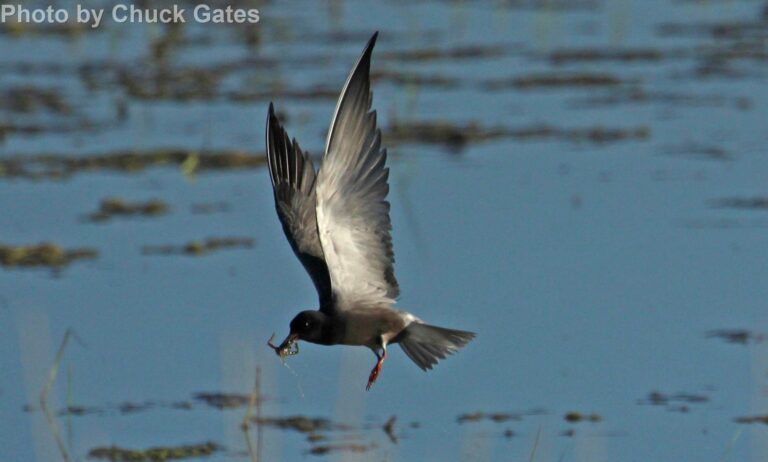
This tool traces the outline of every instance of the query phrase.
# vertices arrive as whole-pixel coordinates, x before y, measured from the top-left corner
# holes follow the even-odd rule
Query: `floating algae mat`
[[[79,248],[67,250],[57,245],[50,243],[41,243],[41,244],[25,246],[12,246],[0,244],[0,265],[7,267],[48,267],[57,268],[65,266],[77,259],[91,259],[96,257],[98,253],[95,249],[89,248]]]
[[[602,73],[590,73],[566,74],[554,73],[552,74],[540,74],[516,77],[498,80],[489,80],[483,83],[484,88],[491,91],[511,88],[522,89],[565,87],[607,87],[620,85],[631,82],[626,82],[615,75]]]
[[[245,237],[227,237],[223,238],[210,238],[203,241],[193,241],[181,246],[172,245],[146,246],[142,247],[142,253],[146,255],[184,255],[197,256],[207,254],[214,251],[222,249],[241,248],[251,248],[254,244],[254,239]]]
[[[722,208],[727,208],[751,210],[768,210],[768,197],[730,197],[712,201],[712,206]]]
[[[671,57],[671,53],[651,48],[572,48],[568,49],[559,49],[552,52],[548,55],[549,61],[556,65],[591,62],[603,62],[607,61],[616,62],[623,62],[658,61],[666,57]],[[680,53],[675,53],[673,57],[680,57]]]
[[[637,401],[638,404],[665,407],[667,411],[686,413],[691,410],[690,405],[699,405],[710,402],[710,398],[707,395],[684,392],[673,394],[666,394],[659,391],[651,391],[646,398]]]
[[[46,88],[38,88],[27,86],[11,88],[0,92],[0,109],[16,113],[30,113],[40,111],[45,111],[58,114],[68,114],[72,112],[72,107],[65,100],[61,92],[54,89]]]
[[[464,124],[456,124],[444,121],[421,122],[415,121],[401,122],[395,121],[390,126],[385,136],[387,142],[393,144],[415,143],[420,144],[435,144],[444,145],[453,149],[459,149],[470,143],[477,143],[506,138],[510,138],[523,141],[542,140],[550,139],[578,143],[583,142],[597,144],[602,144],[627,140],[647,140],[650,136],[650,129],[644,126],[624,128],[618,128],[598,126],[578,128],[564,128],[541,124],[518,128],[513,128],[501,126],[483,127],[478,122],[471,122]]]
[[[170,166],[177,166],[187,173],[208,170],[233,170],[259,168],[265,165],[265,154],[252,154],[236,151],[201,152],[179,149],[159,149],[154,151],[142,152],[130,151],[79,157],[56,155],[21,156],[0,159],[0,178],[50,179],[65,178],[80,172],[91,171],[104,171],[132,173],[139,172],[151,167]]]
[[[314,418],[298,415],[299,416],[279,417],[263,417],[259,419],[254,417],[253,420],[255,423],[274,427],[287,430],[293,430],[302,433],[313,433],[322,431],[339,430],[352,430],[353,427],[343,424],[336,423],[324,418]]]
[[[751,424],[756,423],[760,423],[768,425],[768,414],[764,415],[746,416],[734,418],[734,422],[739,423]]]
[[[91,449],[88,454],[88,458],[95,459],[103,459],[113,461],[135,462],[148,461],[159,462],[161,461],[205,457],[209,456],[216,452],[220,451],[224,448],[213,442],[207,442],[201,444],[180,446],[154,447],[143,450],[136,450],[126,449],[114,446],[108,447],[99,447]]]
[[[143,217],[163,215],[168,213],[170,209],[168,205],[162,201],[157,199],[152,199],[146,202],[128,202],[122,199],[116,198],[108,198],[101,201],[98,210],[88,214],[87,219],[94,222],[100,222],[109,220],[117,216],[145,216]]]
[[[193,395],[193,400],[204,403],[209,406],[219,409],[233,409],[247,406],[250,401],[250,396],[245,394],[223,393],[217,392],[213,393],[205,392],[201,392]]]
[[[751,343],[760,343],[766,340],[768,336],[763,333],[755,332],[744,329],[719,329],[706,332],[706,338],[718,338],[723,340],[728,343],[745,345]]]
[[[575,411],[570,411],[564,415],[564,420],[570,423],[587,422],[597,423],[603,420],[601,415],[595,413],[585,414]]]
[[[364,453],[376,448],[376,445],[348,444],[331,444],[327,445],[317,445],[308,450],[307,453],[313,455],[326,455],[334,452],[357,453]]]
[[[544,415],[548,412],[542,409],[532,409],[521,412],[482,412],[480,411],[468,413],[464,413],[458,416],[456,420],[458,424],[488,421],[499,423],[510,421],[519,421],[528,416]]]

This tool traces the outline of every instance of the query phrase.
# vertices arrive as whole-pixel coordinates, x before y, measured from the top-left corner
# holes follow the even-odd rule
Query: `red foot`
[[[379,359],[377,363],[371,371],[366,388],[366,390],[370,390],[373,385],[380,374],[383,363],[387,356],[386,350],[384,350],[384,354]]]

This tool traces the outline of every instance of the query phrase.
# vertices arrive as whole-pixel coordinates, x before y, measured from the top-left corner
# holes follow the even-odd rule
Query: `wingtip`
[[[270,101],[268,110],[268,114],[270,117],[274,116],[274,109],[273,102]]]
[[[376,43],[379,33],[379,31],[375,31],[369,40],[367,44],[363,54],[369,61],[372,54],[373,49]]]

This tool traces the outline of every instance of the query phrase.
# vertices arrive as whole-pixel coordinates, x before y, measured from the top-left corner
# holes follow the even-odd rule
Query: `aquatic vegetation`
[[[315,433],[334,430],[351,430],[354,428],[345,424],[335,423],[328,419],[324,418],[312,418],[299,415],[294,416],[280,417],[263,417],[259,418],[255,417],[251,420],[255,423],[286,430],[293,430],[302,433]]]
[[[155,408],[169,408],[183,410],[191,410],[191,404],[183,401],[175,402],[146,401],[141,403],[131,402],[124,402],[117,405],[116,408],[120,414],[131,414],[144,411]]]
[[[338,88],[332,88],[325,85],[316,85],[305,88],[290,88],[283,86],[276,85],[271,87],[267,86],[264,90],[246,89],[228,91],[221,94],[222,97],[231,101],[239,102],[260,101],[267,101],[273,99],[290,99],[313,100],[334,100],[338,95]]]
[[[142,253],[146,255],[180,255],[199,256],[223,249],[244,248],[252,248],[255,243],[254,239],[246,237],[215,237],[200,241],[191,241],[181,246],[171,245],[163,245],[155,246],[147,245],[142,248]]]
[[[510,132],[510,136],[519,139],[545,139],[549,138],[577,143],[582,142],[587,142],[597,144],[602,144],[628,140],[642,141],[650,138],[651,132],[649,128],[644,126],[625,128],[617,128],[597,126],[582,128],[559,128],[546,125],[539,125],[526,128],[514,130]]]
[[[429,48],[413,49],[394,51],[382,51],[378,56],[380,59],[406,62],[413,61],[419,61],[419,62],[450,59],[451,60],[472,60],[502,56],[509,53],[509,48],[501,45],[476,45],[474,46],[461,46],[443,49],[437,48]]]
[[[706,332],[706,338],[718,338],[723,340],[728,343],[745,345],[751,343],[759,343],[766,340],[766,335],[762,333],[758,333],[744,329],[719,329]]]
[[[194,68],[178,69],[161,68],[157,69],[138,68],[134,73],[125,72],[120,75],[120,82],[130,96],[139,99],[153,100],[162,99],[171,99],[185,101],[196,99],[210,99],[216,95],[220,75],[211,69]]]
[[[208,442],[200,444],[175,446],[159,446],[140,450],[120,448],[116,446],[104,447],[97,447],[90,450],[88,454],[88,458],[95,459],[104,459],[116,462],[139,462],[143,461],[160,462],[170,460],[178,460],[182,459],[206,457],[223,450],[223,447],[213,442]]]
[[[670,52],[662,52],[661,50],[649,48],[573,48],[571,49],[560,49],[553,51],[548,55],[548,59],[552,64],[559,65],[567,64],[604,61],[619,62],[656,61],[669,56]]]
[[[574,11],[595,10],[601,3],[597,0],[549,0],[545,2],[538,0],[506,0],[503,5],[507,8],[514,9],[526,9],[548,11],[558,11],[562,12],[569,11]]]
[[[29,86],[21,86],[3,90],[0,94],[0,109],[16,113],[23,113],[25,114],[40,111],[58,114],[68,114],[72,112],[72,108],[65,100],[63,95],[59,90],[51,88],[40,88]]]
[[[0,159],[0,178],[21,178],[34,180],[66,178],[77,173],[84,172],[106,171],[131,173],[140,172],[150,167],[171,166],[180,166],[193,160],[193,172],[212,170],[232,170],[258,168],[265,164],[267,158],[262,154],[251,154],[235,151],[201,152],[177,149],[158,149],[145,152],[117,152],[99,155],[83,156],[42,155],[11,157]]]
[[[376,448],[373,444],[369,445],[353,444],[332,444],[328,445],[319,445],[311,447],[307,452],[308,454],[315,455],[326,455],[333,452],[340,452],[363,453]]]
[[[147,217],[167,214],[170,210],[169,206],[164,202],[158,199],[154,199],[144,202],[128,202],[122,199],[116,198],[108,198],[101,201],[98,209],[87,216],[88,220],[95,222],[100,222],[109,220],[117,216],[142,216]]]
[[[54,22],[43,22],[39,23],[29,22],[9,22],[0,23],[0,34],[15,37],[38,36],[56,36],[71,39],[75,39],[90,30],[87,24],[70,21],[60,23]]]
[[[462,84],[461,79],[450,77],[431,74],[427,75],[407,72],[391,71],[391,70],[372,72],[371,79],[375,81],[380,80],[385,80],[400,85],[406,85],[427,86],[433,88],[450,89],[458,87]]]
[[[758,196],[754,197],[737,197],[725,198],[712,201],[711,202],[712,207],[724,208],[742,209],[753,210],[768,210],[768,197],[763,197]],[[714,332],[718,332],[722,333],[722,331],[712,331]]]
[[[703,23],[678,23],[674,22],[662,24],[657,27],[657,33],[662,36],[707,38],[708,42],[696,48],[694,55],[696,63],[692,71],[679,75],[683,78],[707,79],[713,77],[734,79],[753,76],[761,77],[762,73],[749,66],[750,63],[764,63],[768,57],[768,51],[765,47],[765,41],[768,36],[768,18],[764,15],[744,20],[735,20],[715,21]]]
[[[170,402],[149,400],[141,402],[126,401],[115,404],[109,404],[98,406],[70,405],[58,411],[57,415],[70,416],[120,414],[126,415],[157,409],[192,410],[192,403],[185,401],[178,401]],[[28,405],[25,409],[30,412],[35,409]]]
[[[701,159],[709,160],[728,161],[733,159],[733,157],[728,151],[721,147],[712,145],[707,145],[692,143],[682,145],[666,147],[663,152],[669,155],[682,156]]]
[[[575,108],[602,107],[629,104],[635,105],[644,104],[661,104],[669,106],[710,107],[720,107],[731,106],[741,110],[745,110],[751,107],[751,100],[745,97],[729,97],[717,94],[698,94],[664,91],[652,91],[637,87],[614,87],[598,95],[589,95],[572,98],[571,106]]]
[[[500,127],[485,128],[474,122],[462,125],[444,121],[421,122],[417,121],[401,121],[394,120],[390,125],[384,137],[387,143],[397,144],[402,143],[414,143],[439,144],[456,149],[464,147],[467,143],[481,142],[505,137],[510,135],[507,129]]]
[[[309,433],[306,438],[309,443],[316,443],[322,441],[324,441],[328,439],[327,435],[322,434],[318,433]]]
[[[747,416],[733,418],[734,422],[739,423],[751,424],[754,423],[760,423],[768,425],[768,414],[765,415]]]
[[[25,246],[13,246],[0,244],[0,265],[7,267],[44,267],[59,268],[65,266],[78,259],[93,259],[99,254],[95,249],[89,248],[77,248],[68,250],[54,244],[45,242],[40,244]]]
[[[223,410],[224,409],[233,409],[248,406],[250,401],[250,395],[230,393],[215,393],[202,392],[193,394],[193,400],[204,403],[208,406]]]
[[[686,413],[690,410],[689,405],[693,405],[706,403],[710,400],[707,395],[682,392],[671,395],[663,393],[659,391],[651,391],[646,398],[637,401],[637,404],[656,406],[663,406],[669,411]]]
[[[56,411],[56,415],[69,416],[102,415],[109,415],[120,414],[125,415],[157,410],[174,410],[187,411],[202,407],[211,407],[221,410],[235,409],[249,405],[250,395],[244,394],[216,392],[199,392],[192,395],[191,400],[166,401],[162,400],[125,401],[100,405],[83,405],[71,404]],[[23,407],[24,412],[35,412],[39,409],[30,403]],[[263,401],[264,397],[258,397],[259,401]]]
[[[523,76],[519,76],[506,79],[497,79],[484,81],[481,86],[488,91],[497,91],[511,88],[520,89],[550,88],[573,87],[605,87],[616,86],[633,82],[624,80],[614,75],[605,73],[553,73],[549,74],[538,74]]]
[[[279,428],[285,430],[294,430],[300,433],[313,433],[331,430],[350,430],[353,428],[347,425],[334,423],[327,419],[319,417],[312,418],[300,415],[285,417],[263,417],[259,419],[254,418],[254,422],[258,424]]]
[[[542,409],[532,409],[527,411],[517,412],[502,412],[488,413],[479,411],[471,413],[465,413],[458,416],[456,420],[459,424],[485,421],[489,421],[497,423],[501,423],[511,421],[520,421],[526,416],[542,415],[547,413]]]
[[[15,135],[32,136],[39,135],[62,134],[69,134],[87,131],[93,131],[105,127],[109,123],[97,123],[87,120],[72,120],[74,121],[58,122],[60,121],[42,123],[38,122],[23,122],[13,121],[0,123],[0,142],[4,141],[8,136]]]
[[[218,202],[202,203],[191,204],[190,209],[191,213],[196,214],[201,214],[201,215],[217,213],[224,213],[229,212],[231,208],[229,203],[222,201]]]
[[[390,125],[384,137],[387,143],[395,144],[414,143],[443,145],[455,151],[464,148],[467,144],[484,142],[504,138],[523,140],[553,139],[572,142],[587,142],[597,144],[601,144],[627,140],[644,140],[650,138],[650,129],[646,127],[624,128],[613,128],[600,126],[581,128],[562,128],[542,124],[520,128],[513,128],[500,126],[490,127],[484,127],[476,122],[467,123],[462,125],[444,121],[423,122],[394,120]]]
[[[564,415],[564,420],[569,423],[588,422],[596,423],[603,420],[601,416],[597,414],[593,413],[589,414],[583,414],[579,412],[574,411],[570,411]]]
[[[716,39],[732,39],[736,40],[764,38],[768,35],[768,31],[765,26],[766,22],[765,18],[754,20],[731,21],[700,23],[691,23],[669,22],[658,25],[656,30],[659,35],[666,36],[706,36]]]

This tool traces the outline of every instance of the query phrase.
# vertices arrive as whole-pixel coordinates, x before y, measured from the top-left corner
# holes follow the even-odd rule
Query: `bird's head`
[[[324,335],[327,318],[325,314],[319,311],[311,310],[299,312],[290,323],[290,332],[289,337],[315,343],[320,343]]]
[[[315,343],[329,343],[325,342],[328,322],[328,317],[320,311],[308,310],[299,313],[290,323],[290,333],[279,346],[272,344],[274,334],[267,343],[281,358],[298,354],[299,351],[297,341],[302,340]]]

